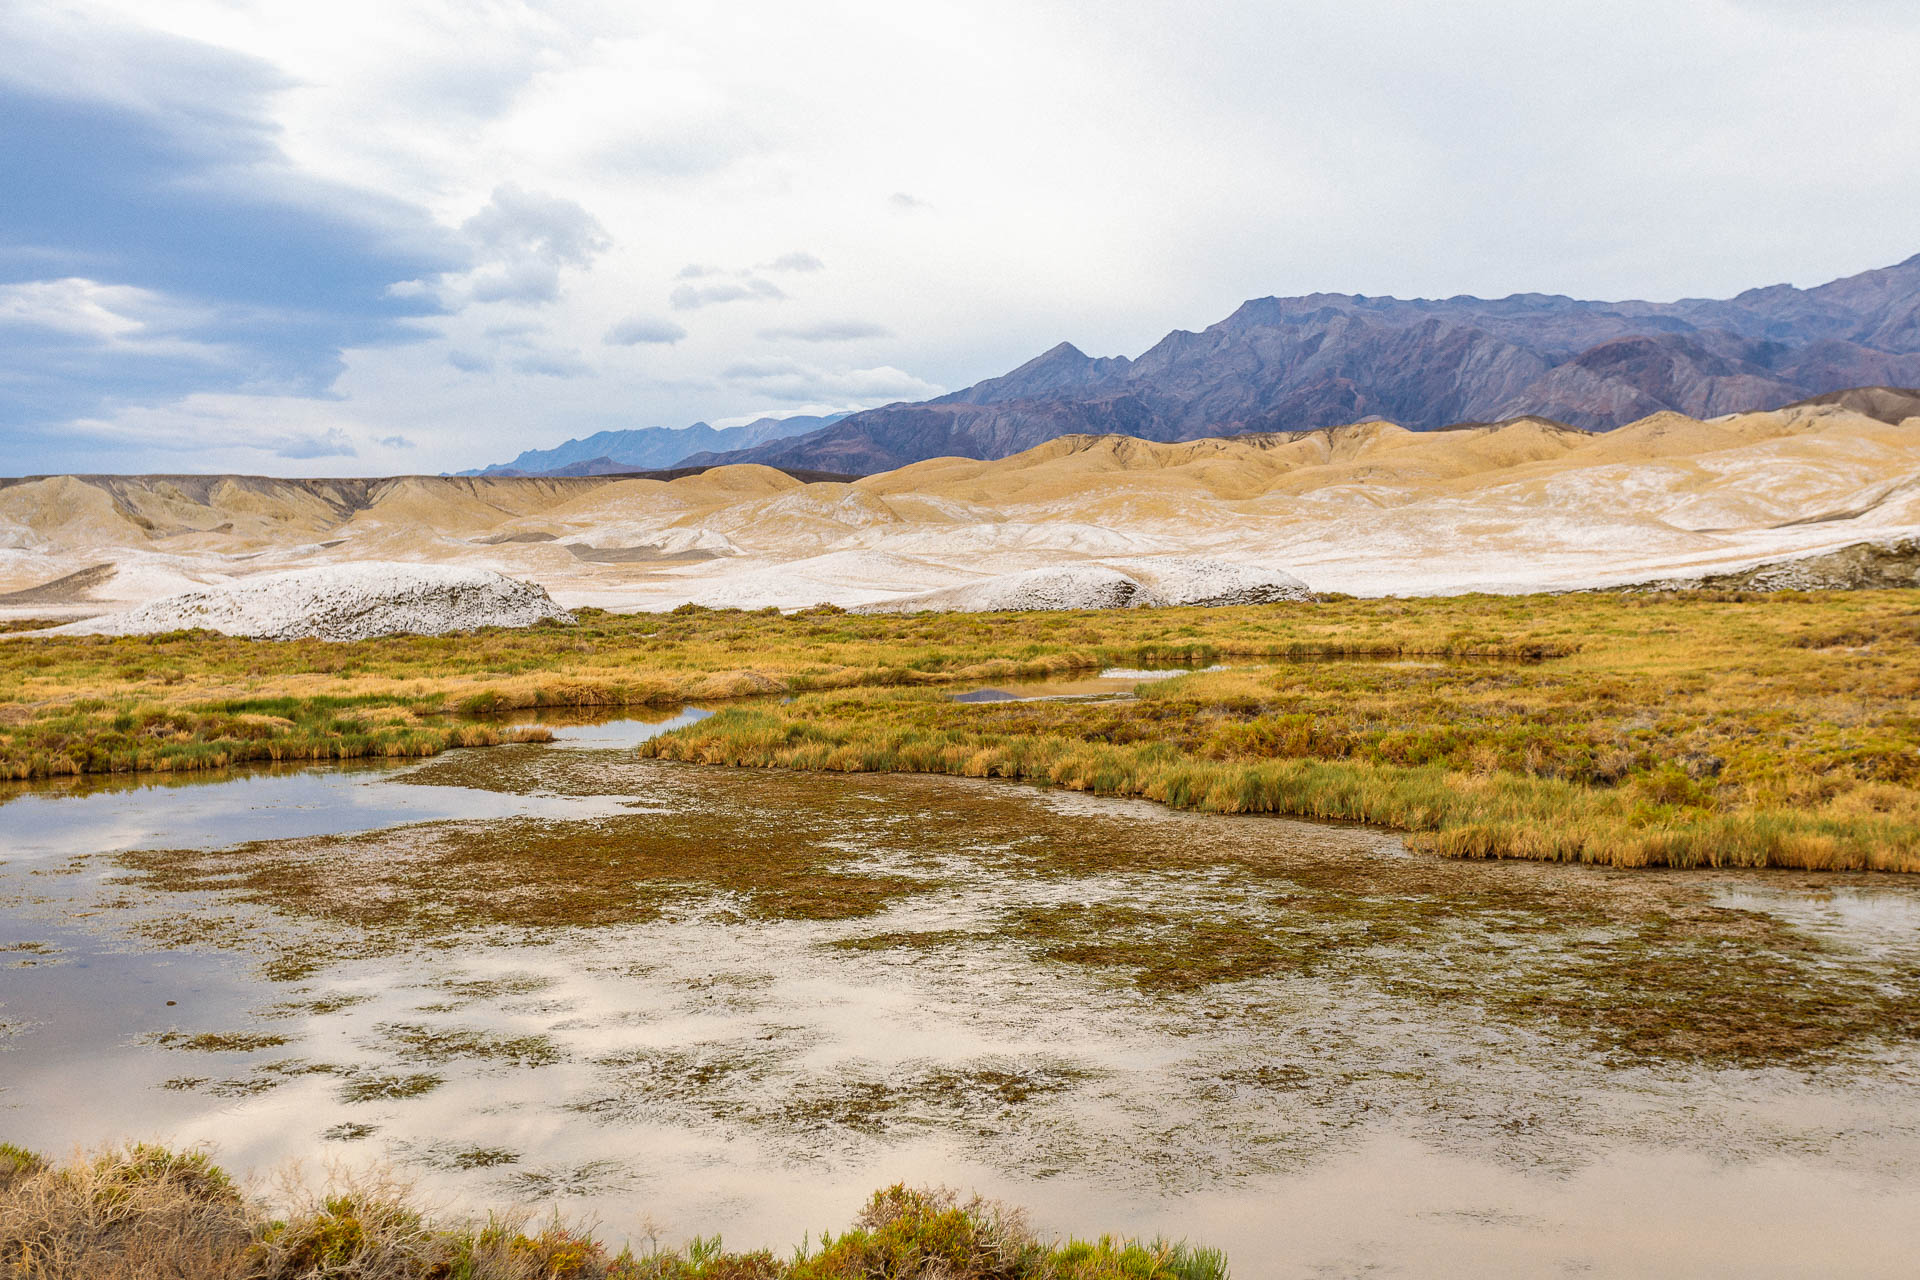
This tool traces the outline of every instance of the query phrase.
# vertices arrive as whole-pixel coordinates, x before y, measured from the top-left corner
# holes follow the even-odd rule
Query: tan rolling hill
[[[1123,436],[1065,436],[1001,460],[935,459],[850,483],[806,483],[761,465],[726,466],[677,479],[408,477],[380,480],[282,480],[253,477],[50,477],[0,483],[0,598],[0,611],[13,616],[81,615],[272,570],[377,559],[480,566],[541,583],[564,604],[662,608],[690,600],[717,605],[865,604],[1063,564],[1152,575],[1155,566],[1194,556],[1296,574],[1316,589],[1398,593],[1569,588],[1740,571],[1765,562],[1920,534],[1920,419],[1894,423],[1864,411],[1893,403],[1880,396],[1702,421],[1667,412],[1597,435],[1538,418],[1417,433],[1379,420],[1314,431],[1160,443]]]

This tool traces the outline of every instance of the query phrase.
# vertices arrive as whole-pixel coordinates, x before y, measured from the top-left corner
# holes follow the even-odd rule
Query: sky
[[[924,398],[1000,373],[1065,339],[1094,355],[1136,355],[1172,329],[1211,325],[1249,297],[1322,291],[1428,296],[1536,291],[1602,298],[1720,296],[1771,283],[1815,284],[1920,253],[1920,6],[1905,0],[1262,0],[625,2],[504,0],[0,2],[0,475],[82,471],[367,475],[462,470],[601,430],[851,409]]]

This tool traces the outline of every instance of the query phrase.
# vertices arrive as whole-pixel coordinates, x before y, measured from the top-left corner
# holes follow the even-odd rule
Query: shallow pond
[[[264,771],[189,784],[15,789],[0,799],[0,1137],[54,1150],[126,1136],[209,1143],[234,1168],[389,1160],[456,1206],[526,1200],[598,1216],[607,1234],[723,1232],[732,1244],[784,1246],[848,1220],[868,1190],[896,1180],[958,1184],[1029,1205],[1046,1229],[1182,1235],[1227,1247],[1237,1276],[1909,1275],[1920,1245],[1920,884],[1895,877],[1636,873],[1416,858],[1391,833],[1280,820],[1176,814],[1150,805],[951,778],[766,774],[637,761],[626,746],[698,712],[556,727],[558,744],[463,751],[404,767]]]

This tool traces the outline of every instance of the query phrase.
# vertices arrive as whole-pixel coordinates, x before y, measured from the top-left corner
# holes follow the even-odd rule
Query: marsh
[[[633,745],[698,720],[667,708],[600,726],[549,722],[559,742],[451,752],[424,763],[214,774],[185,785],[13,790],[0,808],[9,838],[0,876],[0,1124],[13,1142],[53,1149],[129,1136],[209,1144],[228,1167],[391,1161],[456,1206],[530,1201],[596,1216],[614,1239],[649,1220],[674,1239],[719,1230],[731,1245],[786,1247],[892,1181],[957,1184],[1031,1206],[1044,1229],[1184,1236],[1226,1248],[1241,1277],[1406,1268],[1421,1274],[1535,1274],[1561,1267],[1896,1275],[1920,1237],[1920,884],[1902,876],[1766,871],[1673,872],[1439,859],[1378,828],[1198,813],[993,780],[735,770],[638,758]]]

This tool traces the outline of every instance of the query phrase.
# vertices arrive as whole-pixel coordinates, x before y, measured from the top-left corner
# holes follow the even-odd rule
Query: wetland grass
[[[164,1275],[209,1280],[870,1280],[874,1277],[953,1280],[1228,1280],[1227,1260],[1218,1251],[1186,1244],[1115,1239],[1043,1241],[1020,1212],[993,1202],[897,1185],[875,1193],[851,1228],[825,1233],[786,1254],[727,1250],[718,1237],[696,1238],[681,1248],[609,1246],[587,1228],[552,1218],[536,1226],[526,1210],[508,1210],[477,1221],[437,1217],[421,1205],[410,1187],[378,1172],[338,1176],[318,1194],[295,1189],[290,1206],[276,1213],[202,1155],[140,1144],[55,1161],[0,1143],[0,1274],[15,1280],[147,1280]],[[512,1163],[509,1152],[479,1149],[454,1154],[484,1167]]]
[[[1574,638],[1532,629],[1522,611],[1436,602],[1422,612],[1372,616],[1367,601],[1311,607],[1000,615],[897,615],[685,609],[670,614],[620,615],[584,609],[581,624],[432,637],[396,636],[352,643],[248,641],[202,631],[140,637],[8,637],[0,646],[0,777],[24,778],[118,772],[205,770],[253,761],[428,756],[455,746],[490,745],[488,725],[441,723],[446,715],[476,716],[528,708],[649,706],[860,687],[894,687],[1039,679],[1106,666],[1204,665],[1226,656],[1278,658],[1339,653],[1545,655],[1571,652]]]
[[[579,626],[358,642],[252,642],[216,636],[13,638],[0,643],[0,775],[206,769],[248,760],[425,755],[528,733],[453,717],[540,706],[621,706],[777,694],[792,702],[734,708],[641,746],[656,758],[807,770],[933,772],[1011,778],[1216,812],[1264,812],[1368,822],[1410,831],[1418,847],[1454,857],[1563,860],[1626,866],[1920,870],[1920,592],[1332,599],[1311,605],[1004,615],[865,615],[698,610],[623,618],[590,611]],[[1242,667],[1151,684],[1130,701],[958,704],[941,687],[1101,668],[1225,663]]]
[[[1537,601],[1535,621],[1558,620],[1569,655],[1540,663],[1288,662],[1265,668],[1197,673],[1144,686],[1133,700],[963,704],[915,690],[854,690],[806,695],[781,704],[734,708],[640,745],[642,756],[715,764],[825,771],[905,771],[1008,778],[1213,812],[1268,813],[1364,822],[1410,831],[1415,846],[1457,858],[1521,858],[1633,866],[1920,870],[1920,647],[1911,642],[1920,612],[1914,592],[1745,599],[1552,598]],[[1390,618],[1472,606],[1458,602],[1366,602]]]

